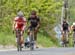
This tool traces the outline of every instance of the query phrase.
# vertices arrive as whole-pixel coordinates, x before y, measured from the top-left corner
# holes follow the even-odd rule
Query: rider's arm
[[[36,28],[38,29],[40,26],[40,19],[38,17],[37,21],[38,19],[38,24]]]
[[[15,25],[16,23],[14,19],[13,22],[13,28],[12,26],[14,32],[15,29]]]
[[[73,30],[73,24],[71,27],[71,30]]]
[[[16,22],[18,19],[18,17],[15,17],[13,21],[13,32],[15,30]]]
[[[40,27],[40,22],[38,22],[37,29]]]
[[[25,30],[27,23],[26,18],[24,18],[24,22],[23,31]]]
[[[63,32],[63,23],[61,26],[61,35]]]
[[[61,30],[63,31],[63,23],[61,26]]]

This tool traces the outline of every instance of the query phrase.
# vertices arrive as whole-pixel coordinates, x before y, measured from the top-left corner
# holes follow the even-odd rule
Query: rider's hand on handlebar
[[[37,31],[38,28],[36,26],[35,30]]]

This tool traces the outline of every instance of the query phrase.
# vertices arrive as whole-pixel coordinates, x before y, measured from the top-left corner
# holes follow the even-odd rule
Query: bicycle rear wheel
[[[63,46],[64,47],[68,47],[68,33],[65,31],[64,35]]]
[[[30,37],[30,50],[34,50],[34,31],[31,31],[30,35],[29,39]]]
[[[20,41],[20,37],[18,37],[17,42],[17,49],[18,51],[22,51],[22,49]]]
[[[30,37],[30,50],[34,50],[34,42],[32,34]]]

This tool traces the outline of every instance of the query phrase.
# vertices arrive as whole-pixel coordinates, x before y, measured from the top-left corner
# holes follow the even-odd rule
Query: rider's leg
[[[66,30],[67,39],[67,43],[69,43],[69,30]]]
[[[21,43],[23,47],[24,45],[24,38],[23,33],[24,35],[25,26],[22,26],[20,30],[21,30]]]
[[[37,44],[38,46],[37,39],[37,32],[39,31],[35,30],[34,35],[34,39],[36,47],[37,49],[38,47]]]
[[[16,38],[15,40],[17,43],[17,35],[18,37],[17,29],[15,29]]]
[[[34,32],[34,39],[36,42],[37,38],[37,32]]]
[[[62,38],[61,39],[63,43],[64,40],[64,31],[62,31]]]
[[[28,31],[27,35],[29,36],[30,32],[30,29],[28,29]]]
[[[28,31],[27,34],[29,38],[30,32],[31,27],[28,27]]]
[[[21,31],[21,40],[22,48],[24,45],[24,36],[23,38],[24,31]]]

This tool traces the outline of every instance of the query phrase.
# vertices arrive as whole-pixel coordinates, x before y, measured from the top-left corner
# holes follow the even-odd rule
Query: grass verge
[[[15,45],[16,44],[15,41],[15,35],[11,34],[4,33],[0,33],[0,45],[5,45],[3,46],[8,45]],[[51,46],[55,47],[56,45],[50,38],[46,36],[39,33],[38,34],[38,44],[42,46],[43,47],[53,47]],[[27,37],[27,35],[23,35],[26,37]]]

